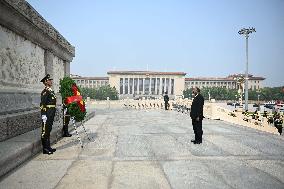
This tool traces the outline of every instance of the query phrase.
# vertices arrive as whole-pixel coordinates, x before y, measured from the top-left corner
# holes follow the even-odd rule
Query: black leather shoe
[[[49,148],[49,151],[54,152],[57,150],[54,148]]]
[[[194,141],[196,140],[191,140],[192,143],[196,142]]]
[[[54,153],[48,149],[43,149],[43,154],[48,154],[49,155]]]
[[[195,141],[194,140],[194,144],[201,144],[203,142]]]
[[[63,134],[63,137],[71,137],[72,135],[73,134],[65,133],[67,134]]]

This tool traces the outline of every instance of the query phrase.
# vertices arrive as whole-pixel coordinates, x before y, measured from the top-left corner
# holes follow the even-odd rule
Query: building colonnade
[[[174,89],[175,87],[175,82],[174,78],[166,77],[120,77],[120,81],[119,94],[122,95],[162,95],[166,92],[170,95],[174,95],[175,93]]]

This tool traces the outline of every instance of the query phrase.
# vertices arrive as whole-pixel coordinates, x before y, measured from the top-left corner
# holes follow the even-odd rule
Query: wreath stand
[[[71,121],[75,130],[77,137],[78,140],[81,146],[82,149],[83,147],[83,143],[81,138],[77,129],[78,127],[76,124],[76,122],[74,118],[75,117],[71,117],[70,121]],[[83,123],[80,125],[82,126],[87,137],[90,142],[91,140],[89,136]]]

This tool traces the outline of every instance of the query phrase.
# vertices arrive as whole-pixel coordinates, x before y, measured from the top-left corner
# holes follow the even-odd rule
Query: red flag
[[[65,101],[65,104],[69,104],[73,102],[78,102],[82,101],[82,96],[78,96],[80,95],[76,96],[67,97]]]

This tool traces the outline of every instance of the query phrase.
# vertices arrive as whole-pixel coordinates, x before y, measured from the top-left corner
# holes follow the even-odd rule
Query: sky
[[[71,73],[83,76],[107,76],[107,71],[123,71],[127,70],[152,71],[179,71],[187,73],[186,77],[224,77],[236,73],[245,73],[246,65],[246,48],[245,37],[238,34],[239,29],[253,27],[257,30],[249,36],[248,50],[249,62],[249,73],[255,76],[261,76],[266,78],[264,86],[284,86],[284,0],[79,0],[28,0],[29,3],[75,47],[75,56],[71,64]]]

